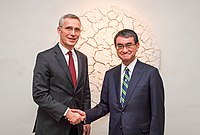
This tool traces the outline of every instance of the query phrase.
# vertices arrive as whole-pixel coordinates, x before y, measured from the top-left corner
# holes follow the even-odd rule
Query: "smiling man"
[[[88,74],[88,61],[86,56],[82,53],[78,51],[74,48],[79,38],[81,31],[81,23],[79,18],[75,15],[71,14],[68,14],[61,17],[59,21],[59,25],[57,28],[57,32],[60,36],[60,42],[53,47],[49,49],[38,54],[34,70],[33,81],[33,97],[34,101],[38,104],[38,108],[36,120],[33,132],[35,132],[35,135],[83,135],[81,134],[90,135],[90,125],[83,125],[83,123],[79,123],[84,119],[81,115],[77,113],[72,111],[72,109],[79,109],[85,111],[91,107],[91,102],[89,85]]]
[[[85,113],[81,111],[75,110],[82,115],[86,115],[86,123],[90,123],[102,117],[108,113],[110,113],[109,131],[108,135],[163,135],[164,133],[165,108],[164,107],[164,90],[163,83],[157,68],[151,66],[141,62],[136,58],[136,53],[138,50],[140,45],[139,43],[137,34],[132,30],[128,29],[125,29],[118,32],[114,38],[114,42],[116,50],[118,57],[122,60],[122,64],[119,65],[107,71],[104,78],[101,94],[100,103],[93,108],[85,111],[87,112]]]

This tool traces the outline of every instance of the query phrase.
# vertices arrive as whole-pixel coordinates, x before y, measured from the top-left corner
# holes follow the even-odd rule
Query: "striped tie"
[[[122,91],[120,100],[121,102],[122,108],[124,105],[125,99],[128,88],[129,82],[130,81],[129,70],[126,66],[125,68],[125,72],[122,85]]]

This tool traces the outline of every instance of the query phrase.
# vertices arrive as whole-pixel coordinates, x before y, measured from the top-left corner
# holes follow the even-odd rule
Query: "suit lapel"
[[[77,85],[75,86],[78,86],[81,78],[82,68],[83,70],[82,66],[81,62],[82,64],[82,59],[80,54],[76,49],[75,51],[77,55],[78,65],[78,74]]]
[[[144,71],[143,72],[143,67],[140,61],[138,60],[133,71],[129,85],[129,86],[126,97],[124,105],[124,109],[125,108],[130,99],[130,98],[132,95],[141,77]]]
[[[66,61],[65,57],[64,57],[62,52],[58,45],[58,43],[54,48],[55,56],[58,62],[64,71],[68,79],[73,86],[71,74],[70,73],[69,68]]]
[[[120,100],[120,96],[121,82],[121,65],[120,65],[116,67],[116,71],[114,72],[113,77],[115,85],[116,99],[117,97],[117,103],[119,106],[120,108],[121,106]]]

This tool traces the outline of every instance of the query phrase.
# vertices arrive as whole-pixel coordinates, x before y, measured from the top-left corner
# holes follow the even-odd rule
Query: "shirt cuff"
[[[65,116],[66,116],[70,108],[68,107],[64,114],[62,115]]]

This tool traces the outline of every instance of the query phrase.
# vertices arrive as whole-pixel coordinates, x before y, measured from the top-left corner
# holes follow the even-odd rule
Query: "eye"
[[[70,31],[74,30],[73,29],[72,27],[66,27],[65,30]]]
[[[74,32],[78,32],[82,31],[78,28],[73,29],[76,31]]]
[[[123,45],[119,44],[117,45],[117,49],[123,49],[125,47]]]
[[[129,43],[125,45],[127,46],[125,47],[130,47],[134,44],[131,43]]]

